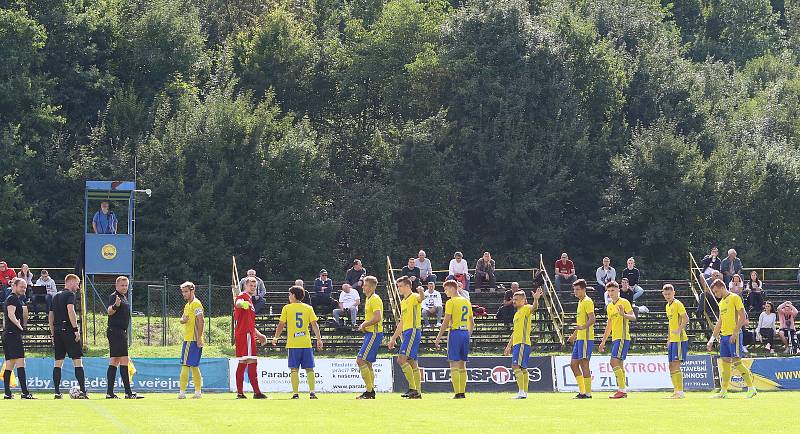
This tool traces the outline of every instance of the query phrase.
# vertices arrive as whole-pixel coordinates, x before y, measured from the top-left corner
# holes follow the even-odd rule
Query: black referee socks
[[[82,367],[75,367],[75,376],[79,383],[79,385],[81,392],[85,394],[86,393],[85,384],[85,377],[84,368]],[[60,371],[59,373],[59,380],[60,378]]]
[[[27,394],[30,392],[28,392],[26,376],[25,368],[23,367],[18,367],[17,370],[17,377],[21,390],[23,394]]]
[[[5,396],[10,396],[11,394],[10,385],[11,375],[12,371],[7,369],[3,373],[4,386]]]
[[[132,393],[130,382],[130,379],[128,371],[128,365],[120,365],[119,370],[120,368],[120,373],[125,390],[126,395],[131,395]]]
[[[116,375],[117,367],[113,365],[109,365],[107,372],[107,395],[113,395],[114,386]]]
[[[60,389],[61,375],[62,371],[60,367],[54,367],[52,377],[53,375],[53,380],[55,392],[55,394],[60,394]],[[76,374],[77,376],[77,371]]]

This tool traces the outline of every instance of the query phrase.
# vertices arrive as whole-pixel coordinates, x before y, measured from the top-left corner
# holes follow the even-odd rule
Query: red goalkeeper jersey
[[[242,292],[236,299],[234,310],[234,319],[236,323],[235,330],[235,336],[241,336],[246,335],[249,333],[253,336],[255,336],[255,312],[250,295],[246,292]],[[240,300],[248,301],[249,305],[248,309],[243,309],[237,305]]]

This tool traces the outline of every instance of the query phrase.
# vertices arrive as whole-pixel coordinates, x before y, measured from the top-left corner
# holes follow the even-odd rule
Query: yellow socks
[[[619,391],[620,390],[624,391],[626,387],[626,379],[624,369],[618,366],[613,368],[614,373],[617,383]]]
[[[740,373],[744,381],[748,388],[752,388],[753,382],[752,376],[750,370],[742,364],[741,360],[740,360],[733,363],[733,367],[737,369]]]
[[[466,390],[467,378],[467,372],[466,368],[461,368],[461,373],[459,378],[460,382],[460,393],[464,394]]]
[[[194,384],[195,391],[196,393],[201,391],[202,389],[203,382],[203,378],[199,367],[192,367],[191,369],[192,373],[192,377]]]
[[[584,387],[584,393],[587,395],[591,396],[592,392],[591,380],[592,381],[591,377],[583,377]]]
[[[520,368],[520,376],[522,377],[520,385],[520,389],[523,393],[527,394],[528,393],[529,385],[529,373],[527,369],[525,368]]]
[[[671,381],[673,385],[675,392],[681,392],[684,390],[683,383],[683,375],[680,369],[678,371],[670,373]]]
[[[415,368],[412,367],[412,372],[414,381],[414,385],[413,389],[418,390],[416,391],[421,392],[421,373],[419,367]]]
[[[721,383],[721,392],[727,392],[728,390],[731,379],[731,363],[722,360],[720,361],[721,367],[720,379]]]
[[[519,391],[523,391],[523,387],[522,380],[523,380],[522,376],[523,376],[521,367],[513,370],[514,373],[516,377],[516,381],[518,386]]]
[[[292,389],[294,394],[298,394],[299,390],[299,373],[297,369],[292,369],[291,372],[291,376],[290,374]]]
[[[362,378],[365,382],[366,390],[370,392],[374,391],[374,379],[372,371],[368,364],[360,367],[360,371]]]
[[[575,378],[578,385],[579,390],[579,394],[585,394],[585,388],[583,378],[582,376],[579,376]]]
[[[450,373],[451,371],[451,381],[453,386],[453,390],[455,394],[461,393],[459,392],[460,386],[460,370],[457,368],[451,368]]]
[[[189,367],[187,366],[181,366],[179,381],[180,392],[185,392],[188,386],[189,378]]]
[[[410,364],[407,362],[400,365],[401,369],[408,384],[409,389],[414,389],[416,382],[413,373],[413,369]]]
[[[314,394],[315,390],[315,379],[314,370],[312,369],[306,369],[307,378],[307,382],[309,387],[309,392]]]

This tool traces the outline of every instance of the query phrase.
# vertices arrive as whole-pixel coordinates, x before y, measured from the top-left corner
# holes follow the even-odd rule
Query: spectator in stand
[[[556,290],[560,290],[563,283],[573,284],[577,279],[574,263],[569,258],[567,253],[562,253],[560,259],[555,261],[555,282]]]
[[[426,285],[430,282],[436,282],[436,276],[433,272],[431,262],[430,260],[426,258],[426,253],[423,249],[418,252],[418,256],[415,261],[415,265],[420,271],[420,276],[421,284]]]
[[[343,321],[339,318],[343,315],[349,316],[351,321],[351,327],[355,330],[357,330],[357,318],[358,308],[360,301],[360,296],[358,292],[352,289],[351,285],[344,283],[341,288],[338,300],[338,308],[333,310],[333,320],[337,327],[344,327]]]
[[[17,277],[16,272],[12,268],[8,267],[7,263],[3,261],[0,261],[0,289],[4,289],[10,286],[12,280]]]
[[[786,301],[779,306],[777,313],[780,324],[780,330],[779,334],[780,338],[786,346],[785,352],[789,354],[800,353],[800,349],[798,349],[795,320],[798,312],[797,308],[793,306],[791,301]]]
[[[616,280],[616,272],[614,268],[610,266],[610,257],[604,257],[602,261],[602,266],[597,268],[596,273],[596,288],[598,292],[603,293],[605,292],[605,286],[608,282]]]
[[[638,285],[640,278],[640,274],[639,270],[635,266],[635,261],[633,257],[627,258],[627,266],[622,272],[621,276],[629,281],[628,283],[633,291],[633,300],[629,300],[633,305],[633,302],[643,295],[644,291],[642,287]]]
[[[92,221],[92,227],[95,234],[117,234],[118,220],[114,212],[109,210],[109,201],[104,200],[100,204],[100,208],[94,215]]]
[[[309,292],[310,305],[312,305],[318,313],[322,312],[323,314],[331,312],[331,309],[335,301],[332,297],[333,281],[329,279],[327,270],[323,269],[319,273],[319,277],[314,281],[313,290]]]
[[[751,311],[756,312],[758,309],[763,307],[764,303],[765,294],[763,290],[763,284],[759,277],[758,271],[753,270],[750,274],[750,278],[747,282],[745,288],[749,293],[747,301],[750,307]]]
[[[304,281],[301,279],[296,279],[294,283],[295,286],[298,286],[304,288]]]
[[[514,316],[516,312],[516,309],[513,303],[513,298],[514,290],[510,289],[504,292],[504,299],[502,305],[498,309],[496,316],[497,321],[502,322],[507,326],[511,326],[513,323]],[[513,282],[512,287],[513,289]]]
[[[427,283],[427,288],[424,294],[425,298],[422,304],[422,318],[425,322],[425,327],[430,327],[430,320],[432,317],[436,317],[436,327],[441,327],[441,324],[443,316],[443,304],[441,294],[435,289],[435,283],[431,281]]]
[[[476,262],[475,271],[476,282],[477,284],[476,292],[480,292],[488,282],[488,287],[491,292],[494,292],[496,288],[496,282],[495,271],[496,265],[489,252],[483,252],[483,256]]]
[[[710,319],[715,322],[719,315],[719,308],[718,301],[710,290],[710,288],[707,284],[703,286],[703,292],[700,296],[696,311],[697,318],[702,319],[706,313]]]
[[[407,265],[402,268],[401,273],[402,276],[407,276],[411,283],[412,288],[415,292],[418,286],[422,286],[421,279],[421,270],[416,265],[416,259],[412,257],[407,260]]]
[[[468,272],[468,263],[463,259],[463,255],[460,251],[454,252],[454,259],[451,260],[449,264],[449,274],[446,280],[454,280],[460,283],[464,292],[469,292],[469,284],[470,276]]]
[[[360,293],[362,291],[363,283],[367,271],[363,266],[361,260],[355,259],[351,268],[347,270],[345,278],[345,283],[349,284]]]
[[[721,261],[718,256],[719,256],[719,250],[715,245],[711,250],[709,254],[704,257],[701,262],[701,267],[702,271],[706,278],[710,277],[713,271],[720,271],[721,267]]]
[[[756,328],[756,340],[765,343],[765,347],[770,353],[774,353],[774,338],[777,319],[776,313],[774,311],[774,307],[771,302],[766,302],[758,320],[758,324]]]
[[[32,300],[34,304],[44,301],[47,307],[47,311],[49,312],[52,305],[52,301],[58,291],[54,279],[50,278],[48,270],[44,269],[40,271],[40,277],[35,281],[35,286],[45,286],[47,293],[44,297],[44,300],[42,300],[41,296],[34,296]]]
[[[266,290],[265,285],[263,280],[256,276],[256,270],[251,269],[246,272],[247,276],[239,281],[239,287],[240,291],[244,291],[244,285],[247,278],[252,277],[256,279],[257,284],[256,289],[256,293],[251,299],[253,303],[255,313],[258,314],[262,313],[266,306]]]
[[[729,291],[738,295],[744,299],[743,293],[744,291],[744,284],[739,274],[734,274],[731,280],[728,284]]]
[[[731,281],[734,275],[741,274],[742,270],[742,264],[741,260],[737,257],[737,253],[735,249],[728,249],[728,255],[721,263],[720,267],[724,277],[724,281],[727,285]]]
[[[464,298],[469,301],[470,301],[470,293],[466,290],[464,288],[461,282],[457,281],[457,291],[459,296]]]
[[[28,264],[22,264],[22,265],[19,272],[17,273],[16,277],[20,278],[25,280],[27,285],[29,287],[33,285],[33,275],[29,268]]]

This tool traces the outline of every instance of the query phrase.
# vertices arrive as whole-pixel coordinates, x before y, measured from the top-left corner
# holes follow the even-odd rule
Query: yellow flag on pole
[[[11,369],[10,386],[11,387],[17,387],[17,382],[15,374],[13,369]],[[4,374],[6,370],[5,365],[7,364],[3,363],[2,368],[1,370],[0,368],[0,381],[4,381]]]

